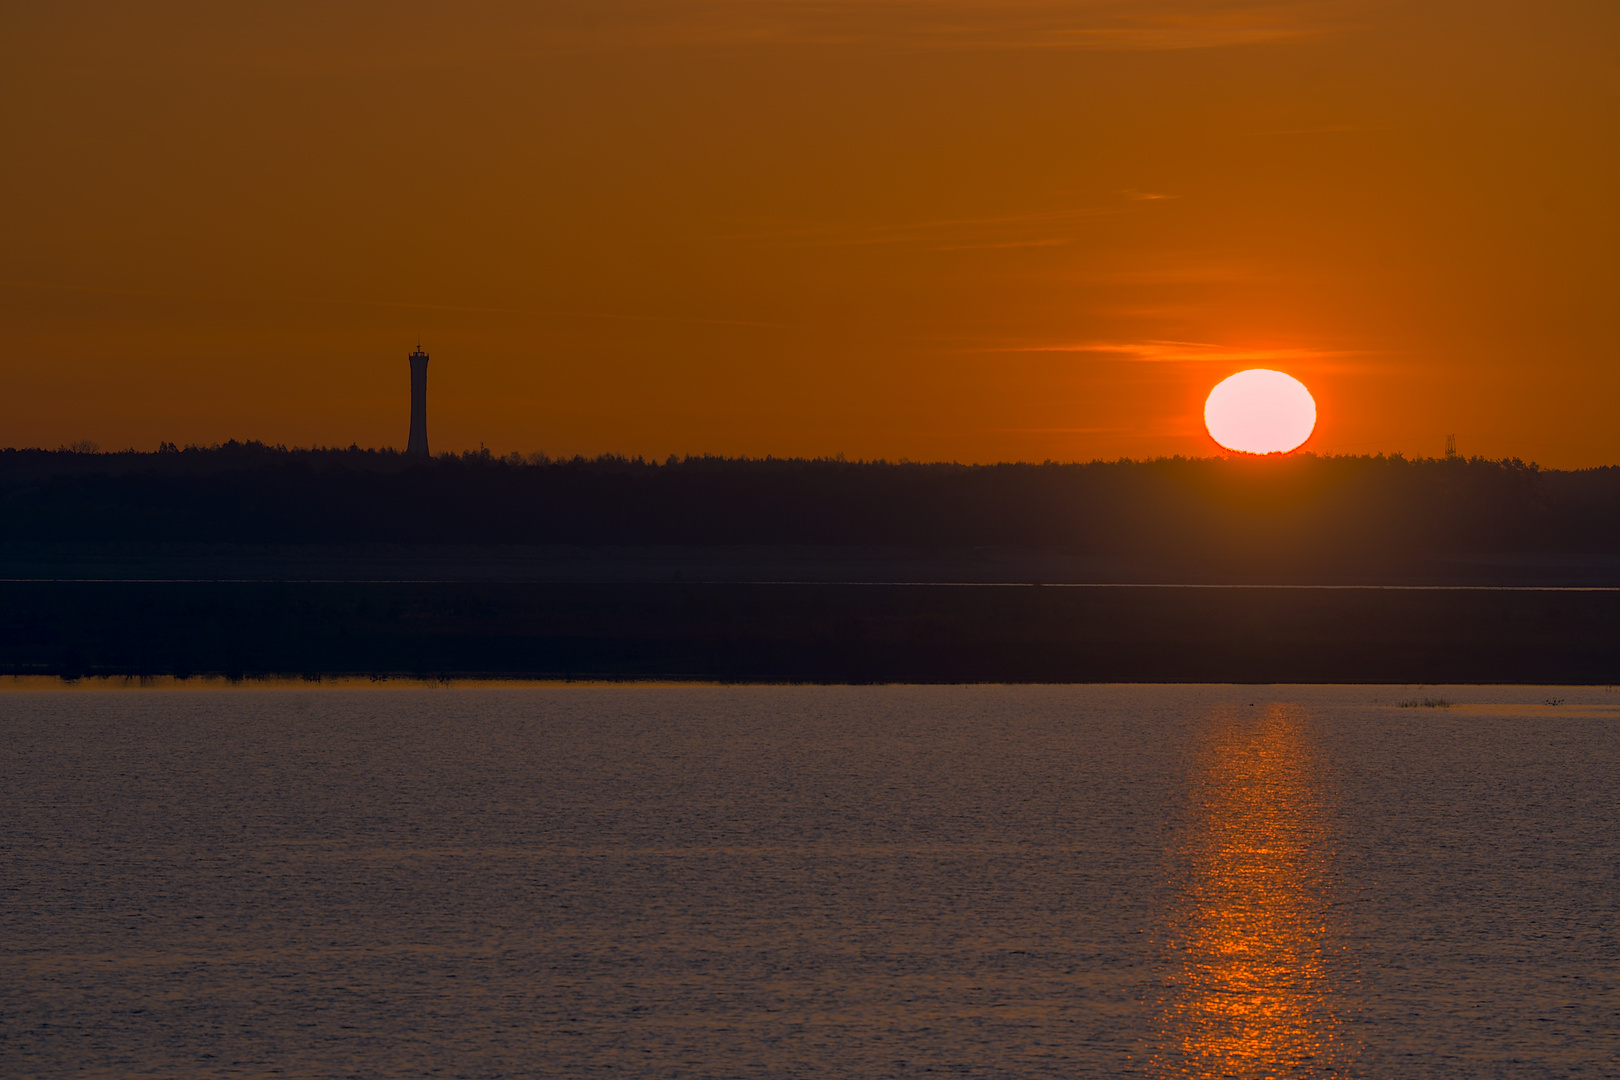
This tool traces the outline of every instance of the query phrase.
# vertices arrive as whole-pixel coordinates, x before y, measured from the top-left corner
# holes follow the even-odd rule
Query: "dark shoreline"
[[[1588,591],[1620,587],[1620,468],[1559,472],[1513,460],[1314,457],[980,466],[725,459],[555,461],[466,455],[418,461],[387,451],[297,451],[238,443],[153,454],[0,451],[0,673],[82,676],[371,676],[851,683],[1069,682],[1620,683],[1620,592]]]
[[[0,581],[0,674],[86,676],[355,676],[834,683],[1111,682],[1620,684],[1620,591],[1229,587],[1184,589],[1150,585],[1024,585],[630,582]]]

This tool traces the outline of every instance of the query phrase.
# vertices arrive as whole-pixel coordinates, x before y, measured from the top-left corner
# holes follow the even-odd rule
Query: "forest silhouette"
[[[478,452],[413,460],[391,450],[298,449],[234,443],[150,452],[4,450],[0,461],[0,672],[131,677],[164,674],[707,679],[817,681],[1509,681],[1614,683],[1620,672],[1620,468],[1559,472],[1516,461],[1313,456],[985,465],[723,458],[555,460]]]
[[[1042,548],[1176,564],[1208,559],[1264,563],[1283,558],[1368,572],[1430,557],[1474,553],[1620,553],[1620,468],[1556,471],[1513,460],[1294,455],[1106,462],[976,465],[693,457],[654,462],[612,456],[562,460],[475,452],[417,461],[390,450],[285,448],[236,442],[152,453],[0,450],[0,542],[107,543],[578,545],[881,545],[903,548],[997,547]]]

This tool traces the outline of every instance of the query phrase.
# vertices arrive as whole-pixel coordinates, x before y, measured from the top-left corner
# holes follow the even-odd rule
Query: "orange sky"
[[[617,0],[461,3],[80,3],[13,0],[0,11],[0,320],[0,446],[95,440],[107,448],[224,440],[404,446],[408,421],[408,354],[419,330],[431,356],[430,436],[435,450],[815,455],[992,461],[1215,453],[1199,417],[1207,389],[1243,366],[1286,369],[1316,392],[1321,420],[1308,450],[1438,455],[1453,432],[1462,451],[1570,466],[1620,462],[1620,207],[1620,7],[1611,0],[1266,3],[1205,0]]]

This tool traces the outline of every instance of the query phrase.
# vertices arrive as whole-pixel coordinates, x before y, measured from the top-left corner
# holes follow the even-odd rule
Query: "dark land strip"
[[[1620,469],[1546,470],[1516,460],[1313,457],[987,466],[770,459],[570,460],[466,455],[414,460],[387,450],[295,450],[234,443],[153,454],[0,451],[0,672],[63,675],[340,675],[855,682],[1041,681],[1620,682],[1620,592],[1620,551]]]
[[[0,581],[0,672],[68,677],[162,675],[339,675],[825,682],[1044,682],[1103,681],[1615,683],[1620,681],[1620,593],[1612,591],[1103,586],[979,588],[932,584],[617,582],[128,582]]]
[[[0,579],[82,581],[292,581],[624,583],[701,582],[747,584],[767,583],[1029,585],[1308,586],[1620,587],[1620,554],[1608,552],[1420,552],[1402,559],[1359,560],[1320,554],[1310,548],[1231,555],[1202,551],[1183,557],[1102,554],[1052,547],[736,544],[730,545],[312,544],[56,542],[0,543]]]

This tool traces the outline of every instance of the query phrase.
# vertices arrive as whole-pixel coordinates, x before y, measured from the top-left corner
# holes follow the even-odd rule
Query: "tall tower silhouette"
[[[426,420],[427,371],[429,357],[419,345],[409,357],[411,376],[411,422],[406,455],[425,458],[430,456],[428,446]]]

